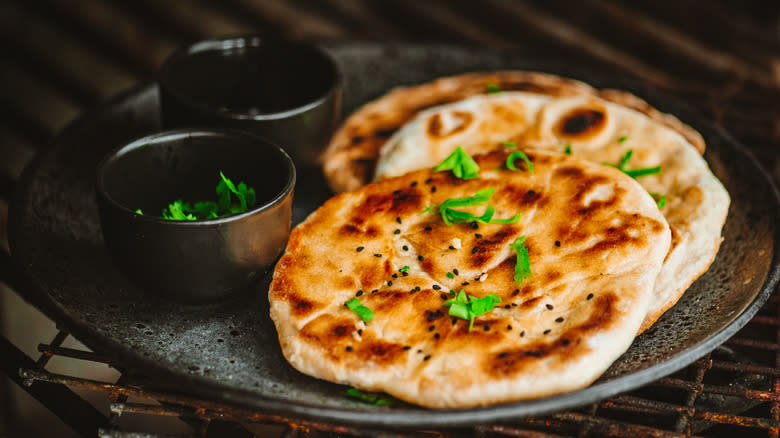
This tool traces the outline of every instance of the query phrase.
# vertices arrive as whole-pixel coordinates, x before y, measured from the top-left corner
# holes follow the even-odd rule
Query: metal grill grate
[[[780,180],[780,98],[779,68],[780,38],[774,29],[780,22],[780,8],[763,9],[762,2],[641,1],[626,4],[613,0],[574,2],[521,2],[509,0],[396,1],[322,0],[194,2],[94,0],[75,2],[8,0],[0,3],[0,45],[5,51],[0,70],[0,225],[4,224],[5,207],[24,163],[77,114],[139,81],[150,79],[162,59],[179,45],[200,38],[251,31],[308,39],[365,39],[465,43],[536,50],[636,77],[691,102],[746,144]],[[441,432],[397,432],[410,436],[615,437],[739,436],[778,437],[780,432],[780,298],[777,291],[754,319],[725,345],[685,369],[645,387],[578,410],[506,424]],[[61,331],[49,343],[39,345],[40,356],[35,362],[6,339],[0,337],[0,365],[5,373],[85,437],[100,429],[102,436],[137,436],[116,429],[116,418],[124,413],[183,417],[197,436],[248,436],[246,430],[224,428],[227,423],[286,424],[285,436],[392,435],[396,432],[353,429],[343,425],[299,422],[156,390],[153,382],[98,354],[61,346],[68,334]],[[52,374],[45,369],[54,356],[108,364],[124,373],[117,382],[100,382],[81,377]],[[106,417],[66,387],[103,391],[110,401],[110,417]],[[24,297],[25,293],[15,279],[7,249],[0,251],[0,279]],[[128,402],[128,397],[138,397],[146,403]]]

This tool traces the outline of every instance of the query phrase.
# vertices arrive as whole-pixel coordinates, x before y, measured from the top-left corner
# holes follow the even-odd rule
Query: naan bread
[[[655,286],[655,298],[641,330],[648,328],[681,297],[685,290],[710,266],[722,240],[721,232],[729,207],[729,196],[695,148],[678,132],[638,112],[593,96],[580,96],[557,98],[522,92],[506,92],[497,94],[478,96],[424,111],[395,134],[382,148],[377,166],[377,179],[400,175],[412,170],[435,166],[460,145],[468,154],[477,154],[503,147],[502,142],[507,140],[526,147],[562,152],[568,143],[574,155],[598,163],[618,164],[627,150],[633,149],[627,168],[662,166],[660,174],[640,177],[636,180],[648,191],[666,195],[666,205],[661,210],[672,228],[672,246]]]
[[[292,231],[287,249],[276,266],[269,292],[271,317],[276,325],[283,354],[296,369],[308,375],[372,391],[383,391],[409,402],[435,408],[466,407],[538,397],[579,389],[593,382],[631,344],[649,307],[654,283],[670,244],[670,230],[651,197],[633,180],[612,168],[561,154],[529,151],[536,172],[500,170],[510,151],[499,150],[475,158],[483,170],[479,179],[458,180],[448,172],[416,171],[332,197]],[[421,213],[426,206],[437,205],[449,198],[465,197],[490,187],[496,190],[489,204],[495,207],[495,218],[508,218],[521,211],[522,219],[514,224],[444,224],[439,214]],[[481,298],[492,292],[501,298],[500,306],[477,318],[470,333],[467,320],[452,318],[444,305],[450,289]],[[532,275],[518,287],[513,278],[517,256],[509,245],[525,235]],[[366,324],[344,304],[355,297],[374,312],[374,319]],[[480,214],[486,207],[467,207],[472,213]],[[400,269],[408,265],[407,276]]]
[[[471,73],[442,78],[429,83],[410,87],[399,87],[378,99],[363,106],[346,119],[334,135],[328,147],[321,158],[324,172],[331,188],[336,192],[353,190],[371,181],[380,148],[395,131],[425,109],[487,93],[489,85],[494,85],[505,91],[523,91],[545,96],[560,97],[582,95],[597,96],[603,99],[638,111],[678,132],[703,153],[705,144],[700,134],[671,115],[659,112],[641,99],[629,93],[612,89],[597,90],[584,83],[570,79],[543,73],[519,71],[501,71],[485,73]]]

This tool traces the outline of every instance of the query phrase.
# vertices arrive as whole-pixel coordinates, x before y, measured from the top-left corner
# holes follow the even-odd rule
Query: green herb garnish
[[[135,212],[136,214],[143,215],[143,213],[141,209],[139,207]]]
[[[514,241],[509,247],[516,251],[517,257],[515,268],[514,280],[519,286],[526,279],[531,276],[531,273],[527,246],[525,248],[525,236],[521,236]]]
[[[404,266],[399,269],[399,272],[405,272],[410,270],[409,266],[405,266],[407,265]]]
[[[532,175],[534,172],[533,164],[524,152],[520,151],[515,151],[507,157],[506,163],[506,167],[512,170],[521,170],[514,166],[514,161],[519,158],[520,158],[524,161],[530,172]]]
[[[359,401],[377,406],[392,406],[398,404],[400,401],[388,395],[380,393],[371,393],[362,391],[356,388],[351,388],[346,391],[346,395],[351,398],[355,399]]]
[[[216,188],[218,202],[208,201],[201,201],[193,204],[180,200],[176,200],[169,204],[167,208],[163,210],[161,214],[164,219],[171,220],[197,220],[212,219],[233,214],[246,212],[256,204],[256,197],[254,189],[247,186],[243,181],[236,185],[220,171],[220,180]],[[139,208],[136,213],[143,214]]]
[[[485,211],[481,216],[477,216],[472,213],[455,210],[454,207],[460,207],[479,206],[485,204],[491,199],[495,189],[493,188],[486,189],[477,191],[474,196],[461,198],[451,198],[446,200],[441,204],[437,206],[429,206],[425,208],[421,214],[427,212],[435,214],[440,214],[445,224],[449,226],[459,223],[476,221],[487,224],[492,223],[514,223],[520,220],[522,214],[518,213],[509,219],[492,219],[495,212],[495,208],[488,204]]]
[[[488,84],[486,87],[487,92],[490,94],[492,94],[501,93],[502,91],[498,85],[494,84]]]
[[[627,140],[627,136],[622,136],[618,138],[618,143],[622,143],[626,141]]]
[[[504,141],[504,142],[499,143],[503,146],[507,148],[513,149],[517,147],[516,143]]]
[[[501,299],[496,294],[492,293],[480,299],[473,296],[467,296],[462,288],[455,298],[447,300],[444,304],[445,307],[449,307],[448,315],[460,318],[465,320],[469,320],[469,332],[471,331],[475,318],[491,311],[496,306],[501,303]]]
[[[372,310],[362,304],[358,298],[353,298],[346,302],[345,301],[345,306],[347,307],[363,320],[363,322],[369,322],[374,319],[374,314]]]
[[[451,170],[454,176],[461,179],[471,179],[479,177],[479,166],[459,145],[455,151],[451,154],[441,163],[432,170],[435,172]]]
[[[652,192],[648,192],[653,198],[656,202],[658,208],[662,208],[666,205],[666,201],[667,199],[666,195],[662,195],[658,193]]]
[[[572,149],[570,144],[568,142],[564,147],[564,154],[571,155],[572,153]]]
[[[644,168],[628,169],[626,168],[627,164],[633,153],[633,149],[629,149],[624,155],[617,166],[607,163],[603,163],[609,166],[614,167],[621,171],[627,175],[635,179],[643,176],[660,173],[661,171],[661,166],[645,167]]]
[[[447,272],[446,275],[448,278],[453,279],[454,279],[454,274],[450,273],[452,272]]]

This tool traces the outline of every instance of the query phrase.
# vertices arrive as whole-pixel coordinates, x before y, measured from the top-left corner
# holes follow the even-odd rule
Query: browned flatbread
[[[335,192],[353,190],[371,181],[379,150],[393,133],[422,110],[488,92],[487,85],[495,85],[505,91],[523,91],[552,96],[594,95],[641,112],[680,133],[703,154],[705,144],[700,134],[673,116],[659,112],[641,99],[629,93],[617,90],[597,90],[582,82],[544,73],[517,71],[500,71],[485,73],[472,73],[442,78],[426,84],[395,89],[378,99],[365,105],[351,115],[336,132],[322,157],[323,169],[330,186]]]
[[[368,390],[382,390],[409,402],[436,408],[476,406],[549,395],[582,388],[597,378],[631,343],[647,311],[655,280],[670,243],[670,230],[651,197],[636,182],[614,169],[562,154],[528,150],[535,172],[500,170],[510,151],[496,151],[475,158],[483,170],[479,179],[459,180],[447,172],[416,171],[334,196],[292,231],[286,251],[276,266],[269,292],[270,307],[284,356],[297,369],[306,374]],[[495,192],[490,202],[498,219],[522,213],[521,221],[513,224],[483,224],[465,223],[447,226],[438,214],[423,213],[424,207],[493,187]],[[501,299],[500,306],[477,318],[470,333],[467,320],[450,317],[444,304],[452,288],[480,298],[495,292]],[[518,286],[514,279],[516,255],[509,245],[525,235],[532,275]],[[374,319],[366,324],[343,304],[356,296],[374,312]],[[466,207],[470,211],[479,215],[486,207]]]

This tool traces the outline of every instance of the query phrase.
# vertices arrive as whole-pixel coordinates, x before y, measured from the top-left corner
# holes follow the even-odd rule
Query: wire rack
[[[0,46],[5,50],[0,72],[0,207],[5,206],[22,166],[76,115],[133,84],[150,79],[162,59],[184,43],[217,35],[258,32],[304,39],[361,39],[459,43],[538,50],[640,79],[690,102],[749,146],[762,163],[780,179],[780,86],[778,57],[780,41],[775,30],[780,22],[780,7],[756,1],[639,0],[628,4],[615,0],[556,2],[501,0],[469,1],[366,0],[154,1],[85,0],[80,2],[0,0]],[[192,427],[191,436],[251,436],[247,424],[280,424],[285,437],[353,436],[618,437],[779,437],[780,429],[780,295],[777,291],[744,329],[718,349],[679,372],[636,390],[575,410],[508,423],[442,431],[362,430],[339,424],[313,423],[273,416],[156,389],[154,380],[111,360],[111,354],[63,347],[69,335],[64,329],[38,346],[40,357],[30,358],[5,337],[0,337],[0,366],[5,374],[83,436],[128,437],[155,436],[120,429],[117,421],[122,414],[179,417]],[[56,356],[109,365],[122,373],[117,381],[107,382],[46,371],[50,360]],[[0,250],[0,280],[25,297],[6,250]],[[106,416],[72,390],[76,387],[104,394],[111,406]],[[5,214],[0,208],[0,225]]]

